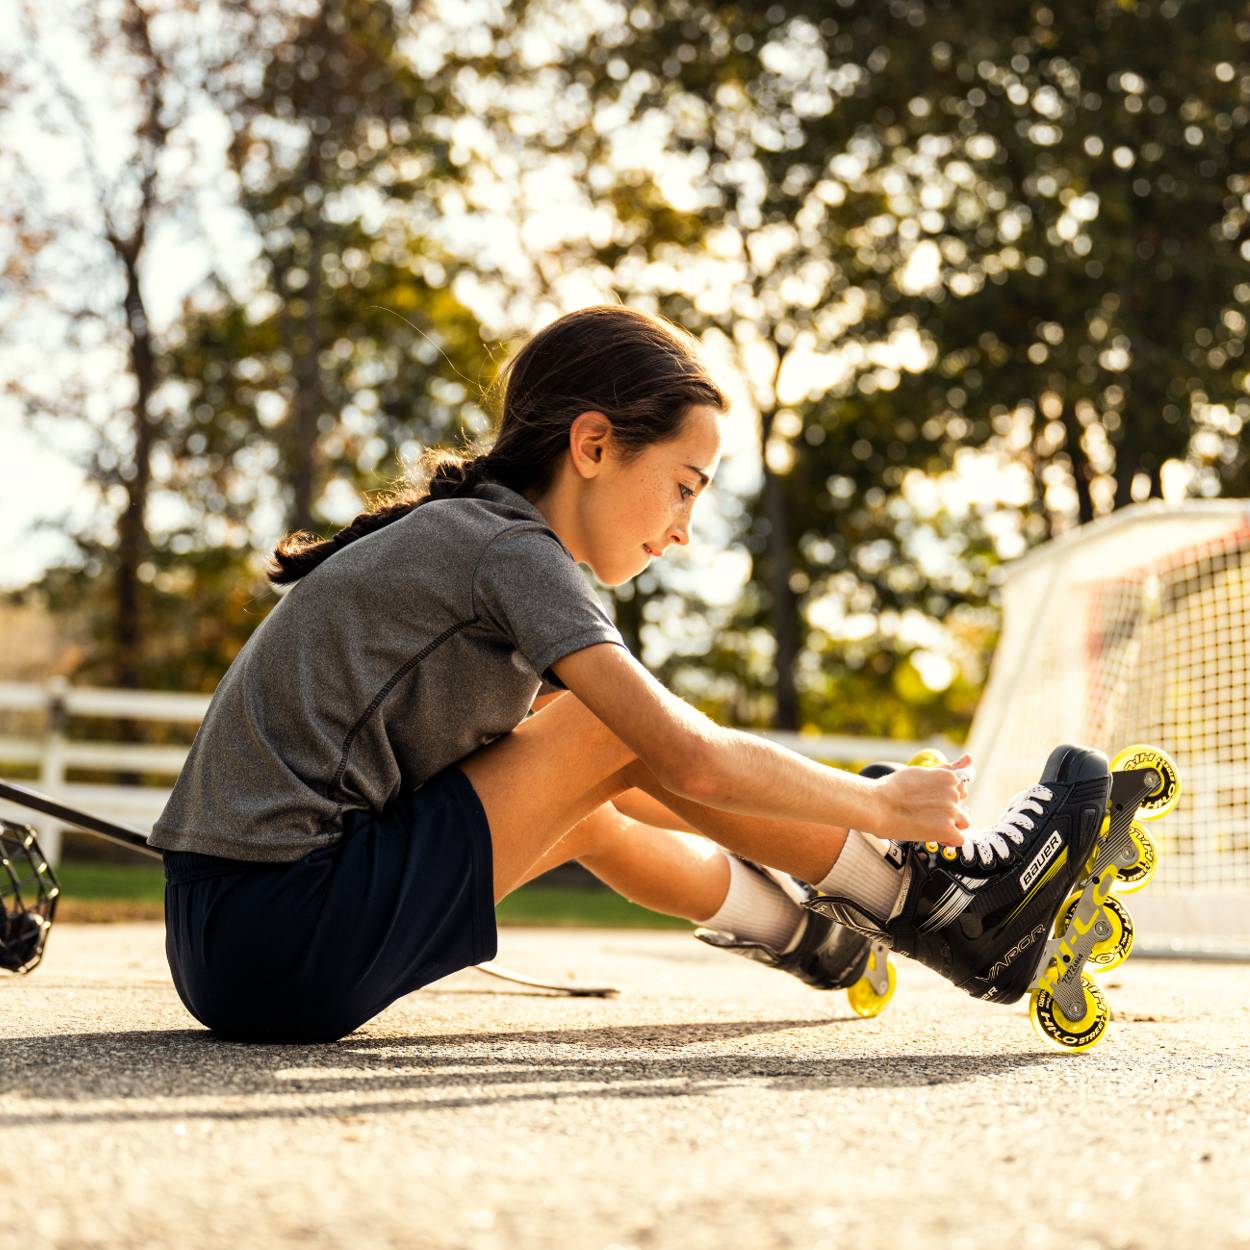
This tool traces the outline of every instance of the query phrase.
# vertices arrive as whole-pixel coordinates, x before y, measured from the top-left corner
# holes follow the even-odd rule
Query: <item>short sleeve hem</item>
[[[572,635],[551,646],[540,658],[535,667],[540,679],[549,683],[557,690],[566,690],[567,688],[551,668],[552,664],[575,652],[599,643],[612,643],[629,651],[619,632],[597,629],[584,631],[578,634]]]

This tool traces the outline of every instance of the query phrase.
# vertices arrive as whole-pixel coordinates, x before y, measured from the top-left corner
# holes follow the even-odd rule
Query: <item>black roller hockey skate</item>
[[[823,990],[846,989],[851,1010],[864,1019],[878,1016],[893,998],[897,973],[888,958],[888,945],[884,940],[868,938],[823,916],[824,926],[805,926],[786,953],[776,952],[762,942],[740,939],[733,935],[702,927],[695,930],[695,936],[708,944],[792,973],[808,984]],[[799,905],[805,907],[808,900],[818,893],[814,887],[787,873],[735,856],[743,863],[768,877]],[[868,764],[860,772],[864,777],[879,778],[902,767],[893,761]],[[938,753],[928,752],[924,764],[944,762]],[[921,763],[919,756],[911,762]]]
[[[1040,1035],[1050,1044],[1067,1051],[1088,1049],[1102,1038],[1110,1015],[1104,997],[1082,969],[1087,960],[1096,968],[1121,963],[1131,945],[1132,927],[1123,906],[1109,896],[1118,876],[1143,884],[1154,861],[1153,846],[1133,816],[1157,817],[1172,809],[1180,790],[1174,763],[1154,748],[1129,748],[1109,766],[1102,752],[1063,745],[1052,752],[1039,783],[1013,800],[997,825],[967,835],[963,848],[900,842],[906,876],[901,899],[892,917],[874,917],[853,900],[816,894],[804,905],[930,966],[967,993],[987,1001],[1012,1003],[1031,990],[1030,1012]]]
[[[895,971],[888,961],[885,942],[871,940],[814,911],[805,911],[796,937],[784,951],[778,951],[761,941],[744,939],[702,926],[694,930],[694,937],[708,944],[790,973],[814,988],[825,990],[847,989],[850,1006],[862,1018],[877,1016],[889,1002],[895,988]],[[735,855],[739,862],[770,880],[801,907],[816,893],[813,887],[789,874]]]

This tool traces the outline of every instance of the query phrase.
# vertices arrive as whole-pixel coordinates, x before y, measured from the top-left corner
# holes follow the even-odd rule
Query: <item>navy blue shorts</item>
[[[455,971],[493,958],[497,950],[491,838],[485,811],[464,772],[451,765],[390,805],[381,815],[359,810],[346,813],[343,838],[290,863],[264,864],[176,851],[165,852],[166,953],[176,989],[190,1014],[218,1035],[237,1041],[328,1042],[349,1034],[398,998]]]

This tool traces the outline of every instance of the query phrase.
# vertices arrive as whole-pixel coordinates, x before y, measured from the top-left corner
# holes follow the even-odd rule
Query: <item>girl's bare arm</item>
[[[961,781],[948,769],[903,768],[881,780],[870,780],[820,764],[763,738],[719,726],[664,687],[627,650],[605,642],[570,654],[553,666],[561,681],[650,768],[663,785],[674,793],[723,810],[859,828],[882,837],[960,845],[967,818],[960,805]]]

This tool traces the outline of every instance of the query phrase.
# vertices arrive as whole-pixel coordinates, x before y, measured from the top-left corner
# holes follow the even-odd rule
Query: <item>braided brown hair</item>
[[[280,541],[267,571],[272,584],[293,583],[340,549],[433,500],[472,495],[479,484],[492,480],[535,498],[551,485],[568,442],[570,426],[580,412],[601,411],[611,422],[613,444],[622,460],[632,460],[650,445],[676,438],[689,407],[704,403],[726,413],[729,402],[700,359],[698,341],[667,319],[618,305],[596,305],[563,316],[534,335],[504,369],[497,384],[506,383],[499,431],[492,446],[468,446],[463,454],[444,448],[428,448],[418,465],[422,486],[406,485],[386,495],[327,540],[301,530]]]

